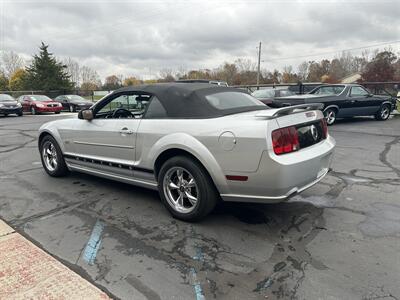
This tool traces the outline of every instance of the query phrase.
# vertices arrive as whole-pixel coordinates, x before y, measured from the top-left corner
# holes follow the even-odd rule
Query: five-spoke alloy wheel
[[[164,177],[163,188],[169,205],[173,206],[175,210],[179,212],[186,213],[191,212],[195,207],[197,203],[197,199],[199,195],[198,188],[195,180],[189,171],[181,167],[174,167],[170,168]]]
[[[203,166],[195,160],[186,156],[176,156],[169,159],[162,165],[158,175],[158,186],[160,195],[166,207],[175,218],[187,221],[197,221],[201,219],[211,212],[217,203],[218,197],[218,193],[210,176]]]
[[[326,121],[327,125],[333,125],[336,120],[336,116],[337,112],[336,110],[332,108],[328,108],[324,113],[324,114]]]
[[[379,109],[380,110],[376,113],[375,117],[378,121],[379,120],[383,121],[388,119],[390,115],[390,109],[389,105],[385,104]]]
[[[56,149],[54,145],[51,141],[47,141],[43,144],[42,151],[42,155],[45,166],[48,170],[52,172],[56,170],[57,168],[57,154]]]
[[[65,162],[60,148],[55,139],[49,135],[45,135],[42,139],[40,143],[40,153],[42,164],[46,172],[51,176],[56,177],[60,177],[65,175],[69,172]]]

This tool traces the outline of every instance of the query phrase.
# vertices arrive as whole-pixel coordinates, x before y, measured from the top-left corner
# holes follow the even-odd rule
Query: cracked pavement
[[[53,115],[27,116],[20,118],[14,117],[0,118],[0,217],[33,242],[116,299],[194,299],[199,295],[209,299],[400,299],[400,114],[385,122],[378,122],[369,118],[357,118],[341,121],[329,128],[337,143],[332,172],[320,183],[285,203],[266,205],[223,203],[203,223],[189,224],[172,219],[162,205],[156,192],[86,175],[73,173],[64,178],[52,178],[46,175],[41,166],[36,140],[37,130],[44,122],[56,119]],[[101,232],[95,244],[99,247],[92,264],[85,260],[86,245],[92,237],[95,224],[101,224]],[[67,115],[56,118],[72,117]]]

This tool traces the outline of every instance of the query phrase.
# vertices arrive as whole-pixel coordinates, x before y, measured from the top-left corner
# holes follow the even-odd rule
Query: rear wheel
[[[375,119],[378,120],[383,121],[388,119],[390,115],[390,109],[389,105],[385,104],[386,105],[382,105],[382,106],[377,113],[376,112]]]
[[[175,218],[186,221],[199,221],[211,212],[217,203],[218,197],[217,191],[209,175],[201,164],[185,156],[177,156],[167,160],[162,166],[158,178],[158,186],[159,192],[164,204],[169,211]]]
[[[69,172],[67,167],[61,150],[58,144],[54,138],[50,135],[46,135],[42,140],[40,144],[40,152],[42,164],[45,170],[50,176],[57,177],[65,176]]]
[[[328,126],[333,125],[336,120],[337,110],[333,108],[327,108],[329,109],[325,110],[324,115]]]

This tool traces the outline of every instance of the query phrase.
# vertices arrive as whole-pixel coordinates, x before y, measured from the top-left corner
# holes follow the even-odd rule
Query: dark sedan
[[[78,95],[59,95],[61,96],[57,96],[54,100],[62,104],[63,108],[63,110],[67,110],[71,112],[74,112],[86,109],[89,109],[93,104],[93,103]]]
[[[318,87],[313,90],[308,94],[274,99],[270,106],[275,108],[300,104],[317,103],[323,103],[323,111],[328,125],[332,125],[336,120],[338,118],[342,118],[358,116],[374,116],[378,120],[387,120],[389,117],[391,112],[395,109],[396,105],[395,99],[389,95],[374,95],[372,94],[362,86],[357,84],[336,84],[332,85],[326,85]]]
[[[253,92],[252,95],[253,96],[262,102],[267,105],[270,105],[275,98],[284,97],[295,95],[295,93],[287,89],[277,88],[271,88],[267,89],[260,89]]]
[[[10,114],[15,114],[19,116],[23,116],[23,112],[21,104],[18,102],[11,96],[7,94],[0,94],[0,114],[2,114],[6,116]]]

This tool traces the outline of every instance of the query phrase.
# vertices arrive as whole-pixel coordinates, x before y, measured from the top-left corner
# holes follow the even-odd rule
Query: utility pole
[[[259,85],[260,71],[261,54],[261,41],[259,42],[258,51],[258,60],[257,75],[257,86]]]

